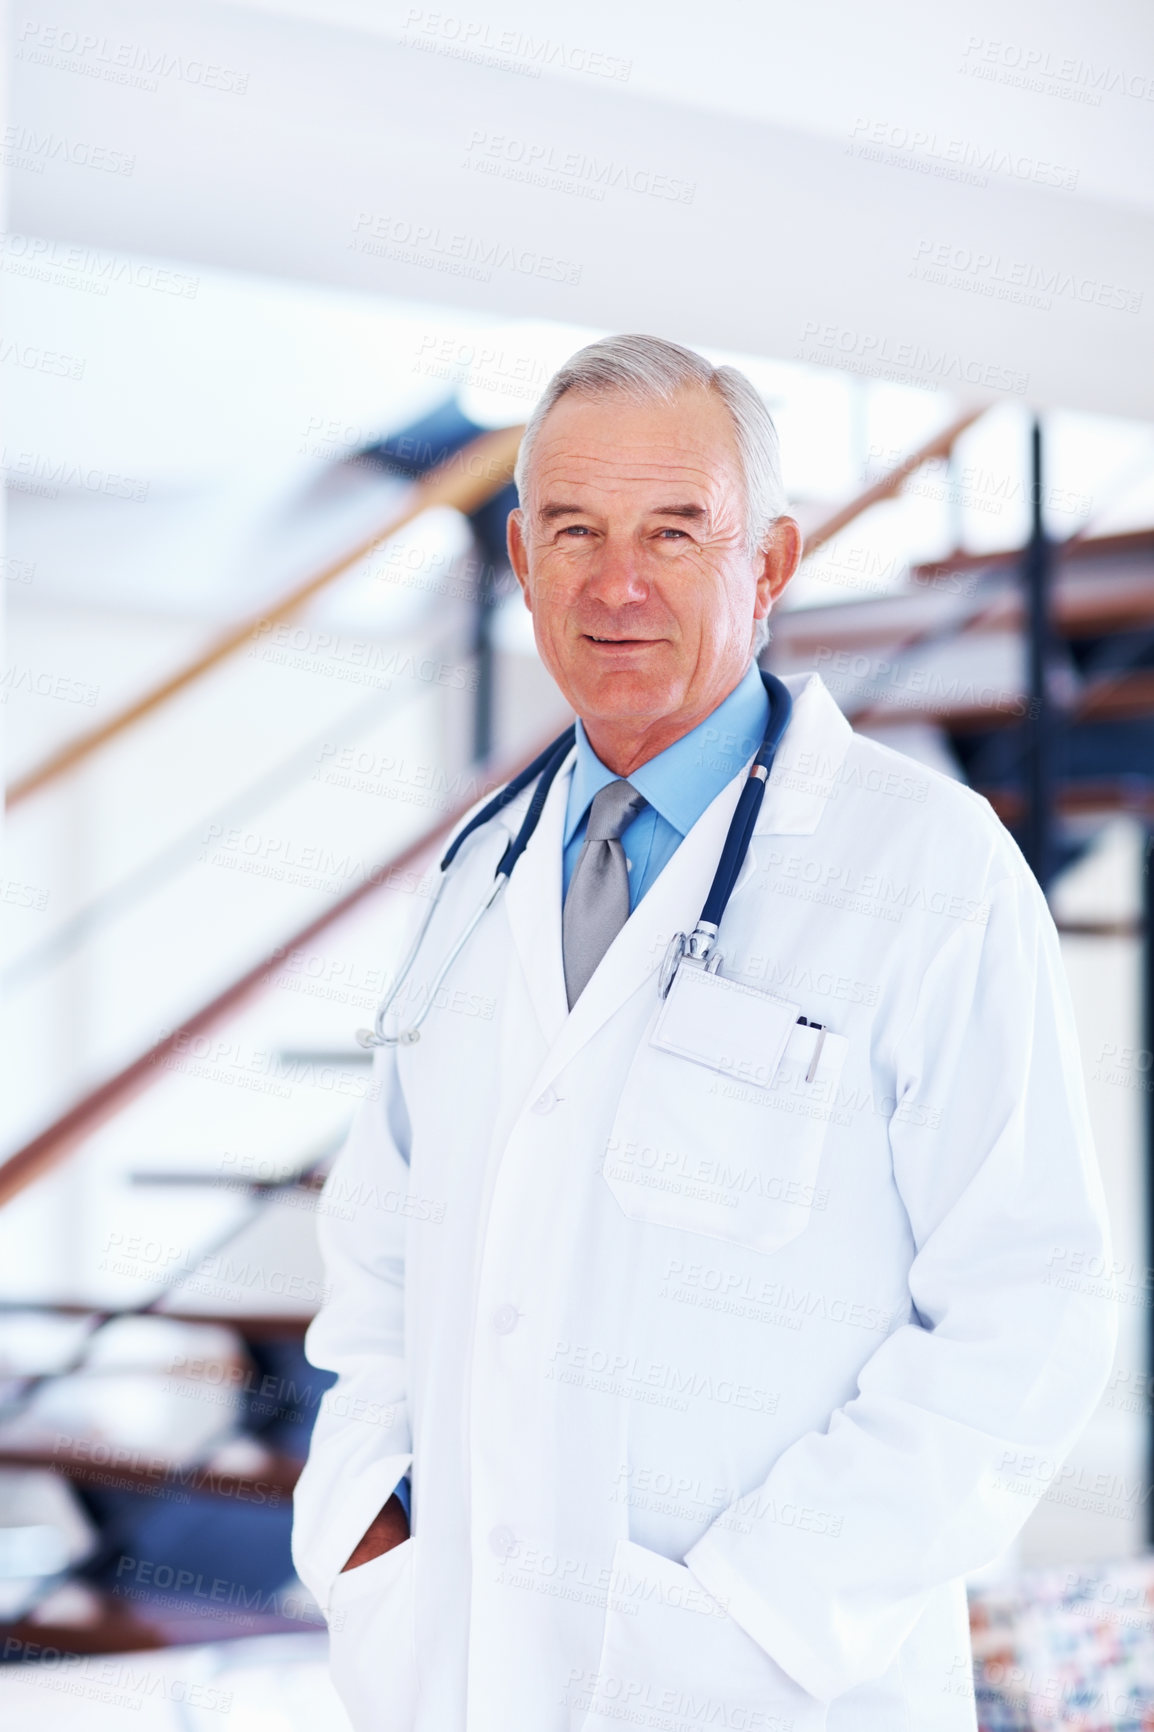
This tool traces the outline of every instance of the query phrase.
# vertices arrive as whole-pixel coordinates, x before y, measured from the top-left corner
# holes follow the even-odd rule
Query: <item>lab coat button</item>
[[[493,1314],[492,1323],[495,1330],[501,1334],[509,1334],[517,1327],[519,1313],[514,1305],[506,1304],[499,1307]]]
[[[490,1548],[495,1555],[503,1560],[507,1558],[516,1545],[516,1537],[508,1527],[498,1526],[491,1531],[489,1537]]]
[[[538,1114],[545,1114],[551,1112],[558,1103],[560,1098],[551,1086],[541,1094],[533,1104],[532,1110]]]

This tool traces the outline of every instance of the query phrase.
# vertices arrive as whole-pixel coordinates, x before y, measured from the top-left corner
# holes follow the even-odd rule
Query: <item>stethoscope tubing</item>
[[[364,1048],[399,1046],[414,1043],[440,989],[465,945],[508,881],[538,825],[551,786],[574,745],[576,728],[570,725],[471,819],[454,839],[440,862],[441,878],[429,908],[393,984],[378,1007],[372,1030],[357,1030],[357,1041]],[[386,1033],[385,1022],[408,978],[444,891],[447,872],[465,840],[500,812],[536,778],[537,784],[521,825],[499,860],[492,886],[442,962],[413,1021],[395,1034]],[[793,702],[788,689],[774,675],[760,672],[769,698],[770,714],[764,736],[738,800],[695,934],[701,937],[704,952],[711,947],[746,856],[776,752],[789,722]],[[671,940],[671,951],[680,941],[682,954],[688,945],[684,933]],[[663,993],[669,989],[669,961],[663,971]]]

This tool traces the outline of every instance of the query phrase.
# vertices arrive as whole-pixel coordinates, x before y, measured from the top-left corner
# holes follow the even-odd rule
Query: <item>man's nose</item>
[[[633,605],[648,599],[649,586],[643,574],[641,562],[631,539],[607,537],[603,543],[588,580],[585,592],[609,607]]]

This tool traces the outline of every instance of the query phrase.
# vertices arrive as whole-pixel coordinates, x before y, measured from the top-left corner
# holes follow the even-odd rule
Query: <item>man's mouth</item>
[[[588,640],[593,642],[617,645],[626,644],[642,644],[657,641],[645,638],[629,637],[609,637],[586,633],[585,635]]]

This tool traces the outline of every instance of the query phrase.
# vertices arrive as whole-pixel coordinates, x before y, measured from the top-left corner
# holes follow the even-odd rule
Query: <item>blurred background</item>
[[[1118,1363],[1099,1412],[1009,1555],[971,1588],[982,1727],[1144,1728],[1154,1724],[1150,1171],[1154,1156],[1154,252],[1154,25],[1145,7],[976,3],[937,12],[900,0],[767,8],[510,0],[464,13],[348,1],[14,0],[10,9],[2,327],[6,754],[0,1295],[0,1718],[10,1727],[219,1727],[270,1732],[344,1723],[324,1676],[324,1627],[288,1556],[290,1493],[326,1379],[304,1362],[300,1340],[324,1288],[313,1237],[318,1188],[368,1077],[353,1031],[372,1019],[411,900],[429,895],[440,840],[459,814],[564,726],[568,713],[540,665],[502,551],[517,433],[552,370],[607,330],[652,330],[744,368],[772,407],[808,556],[779,613],[764,663],[781,674],[816,667],[854,725],[979,790],[1012,828],[1049,892],[1077,1002],[1085,1072],[1116,1241],[1113,1269],[1058,1270],[1118,1308]]]

